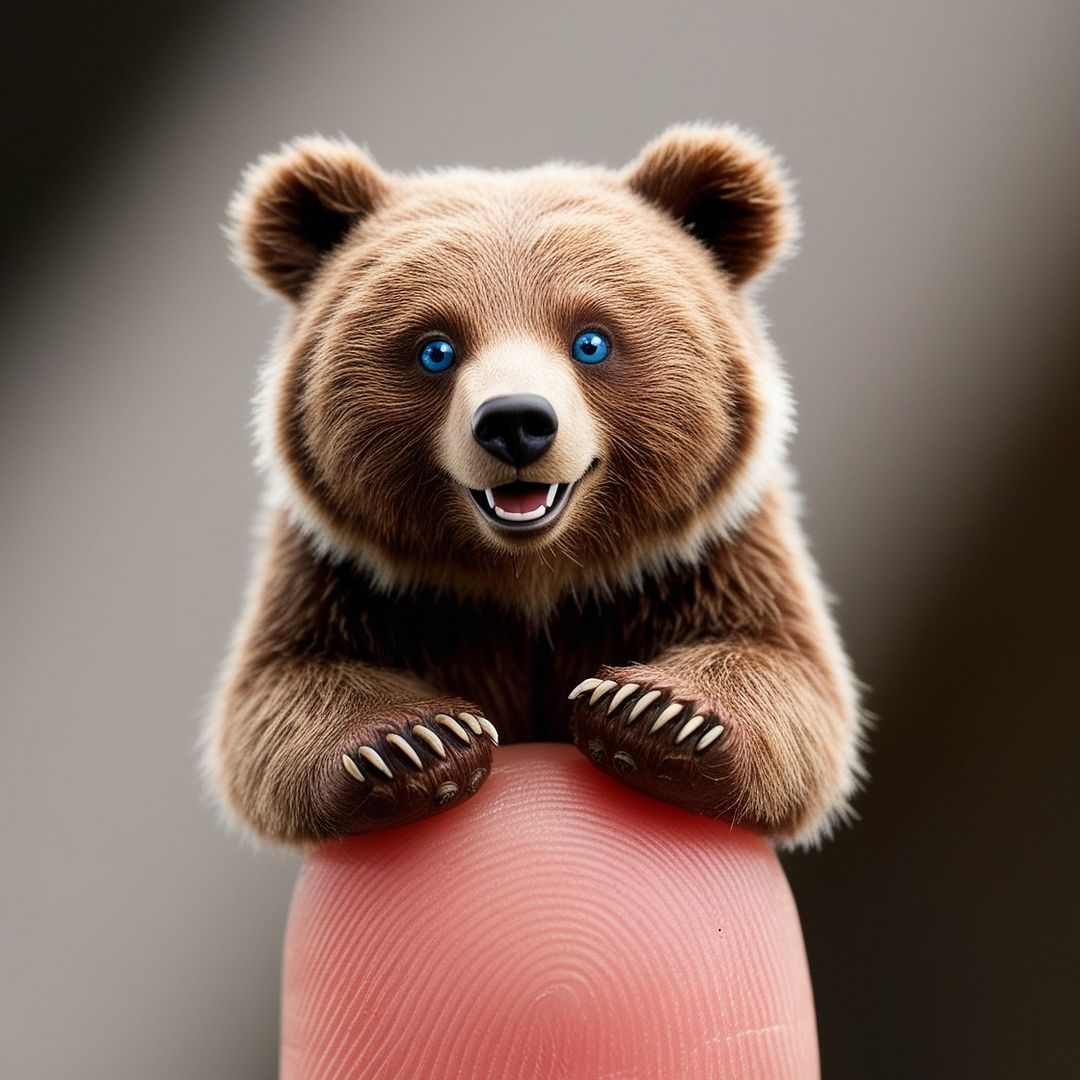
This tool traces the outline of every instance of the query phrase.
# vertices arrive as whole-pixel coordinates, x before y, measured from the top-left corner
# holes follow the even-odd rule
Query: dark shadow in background
[[[1080,604],[1077,419],[1080,414],[1080,383],[1074,335],[1061,368],[1072,372],[1023,456],[989,464],[998,471],[989,504],[946,566],[933,608],[925,611],[890,667],[873,674],[872,708],[883,717],[872,737],[872,782],[858,802],[862,820],[820,853],[785,859],[800,909],[814,978],[825,1077],[1080,1077],[1080,1040],[1077,1029],[1080,934],[1077,923],[1080,727],[1077,650]]]
[[[873,737],[872,784],[858,803],[863,820],[818,854],[785,860],[801,909],[816,987],[825,1077],[992,1077],[1080,1075],[1080,1043],[1075,1032],[1080,941],[1076,926],[1077,772],[1080,750],[1076,619],[1078,615],[1076,417],[1080,415],[1080,380],[1074,379],[1032,439],[1028,457],[997,463],[997,482],[982,521],[966,537],[928,610],[888,668],[862,673],[875,688],[870,705],[884,718]],[[125,128],[174,56],[184,53],[214,7],[205,0],[158,6],[122,1],[50,12],[23,7],[5,13],[0,86],[16,117],[0,199],[5,284],[17,280],[22,257],[40,238],[54,202],[73,198],[72,171],[87,176],[121,150]],[[1077,371],[1075,337],[1061,368]]]
[[[66,210],[79,188],[71,182],[74,171],[87,178],[119,152],[125,129],[168,72],[173,58],[190,51],[211,12],[220,12],[226,4],[192,0],[180,4],[140,3],[135,0],[111,0],[102,4],[86,2],[54,5],[7,4],[0,27],[0,92],[8,108],[7,161],[0,182],[0,248],[5,256],[0,267],[0,284],[6,292],[19,282],[25,255],[57,225],[50,208]]]

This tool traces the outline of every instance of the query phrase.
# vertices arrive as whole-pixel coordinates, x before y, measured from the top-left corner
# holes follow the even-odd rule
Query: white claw
[[[458,714],[458,719],[468,725],[474,734],[478,735],[482,734],[482,728],[478,720],[473,714],[466,712],[462,712]]]
[[[442,742],[434,732],[427,728],[421,725],[415,725],[412,729],[412,733],[415,738],[424,743],[441,759],[446,759],[446,752]]]
[[[595,678],[589,678],[584,680],[574,688],[568,696],[568,700],[574,700],[583,693],[593,689],[601,684],[602,680]]]
[[[356,763],[348,754],[342,754],[342,761],[346,771],[358,781],[364,783],[366,779]]]
[[[379,753],[371,747],[365,745],[358,748],[357,754],[383,773],[388,778],[393,779],[393,773]]]
[[[627,720],[627,724],[633,723],[642,712],[658,698],[662,695],[659,690],[654,690],[646,693],[640,698],[633,708]]]
[[[698,741],[695,747],[695,753],[701,752],[717,740],[724,730],[724,725],[717,725],[701,737]]]
[[[696,731],[704,724],[704,717],[700,715],[695,715],[685,723],[676,736],[675,743],[679,744]]]
[[[682,711],[685,707],[683,703],[673,702],[662,711],[653,724],[649,732],[650,735],[655,733],[663,727]]]
[[[619,684],[611,680],[605,680],[595,687],[590,698],[588,703],[590,707],[594,705],[603,697]]]
[[[483,717],[475,717],[478,723],[495,745],[499,745],[499,737],[498,732],[494,725],[487,719]]]
[[[630,696],[640,688],[639,684],[630,683],[624,685],[615,693],[610,702],[608,707],[607,714],[610,715]]]
[[[451,731],[464,745],[471,745],[470,737],[463,727],[453,717],[446,714],[437,714],[434,718],[437,723]]]
[[[411,745],[406,742],[403,737],[395,733],[391,733],[386,736],[386,742],[391,745],[410,761],[416,769],[423,770],[423,763],[416,752]]]

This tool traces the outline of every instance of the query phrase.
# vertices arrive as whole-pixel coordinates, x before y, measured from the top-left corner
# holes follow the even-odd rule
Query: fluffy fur
[[[602,769],[652,795],[796,842],[814,841],[843,813],[858,773],[858,710],[851,677],[790,505],[783,457],[792,411],[781,368],[756,313],[754,287],[789,248],[798,228],[781,167],[759,142],[733,128],[683,127],[669,130],[621,172],[555,164],[515,173],[457,170],[390,177],[350,143],[302,139],[253,167],[230,207],[237,260],[261,285],[289,300],[289,314],[263,372],[257,408],[260,461],[269,482],[265,549],[207,739],[209,767],[235,815],[264,838],[299,844],[417,819],[468,797],[487,775],[493,741],[476,730],[489,709],[507,739],[572,738]],[[559,432],[547,453],[521,469],[495,458],[473,438],[469,419],[483,400],[516,392],[545,395],[559,416]],[[468,492],[516,482],[575,484],[565,509],[549,527],[528,535],[509,535],[486,520]],[[568,345],[582,329],[600,330],[613,342],[602,365],[575,364]],[[435,376],[416,362],[422,342],[435,335],[453,340],[459,362]],[[605,681],[602,689],[566,698],[585,675]]]

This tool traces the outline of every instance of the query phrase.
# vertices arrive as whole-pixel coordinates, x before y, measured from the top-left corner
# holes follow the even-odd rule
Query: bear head
[[[797,221],[779,162],[756,139],[731,127],[682,126],[668,130],[621,171],[557,164],[513,172],[454,169],[407,176],[388,174],[350,143],[307,137],[252,166],[231,206],[231,234],[238,261],[259,284],[289,301],[288,314],[262,375],[256,426],[271,501],[286,508],[327,556],[357,560],[384,589],[431,587],[541,614],[565,594],[614,589],[700,556],[709,543],[731,536],[756,505],[781,463],[791,412],[785,382],[754,305],[755,285],[791,246]]]

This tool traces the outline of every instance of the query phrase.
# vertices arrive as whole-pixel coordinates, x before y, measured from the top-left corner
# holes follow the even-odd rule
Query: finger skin
[[[514,1080],[518,1078],[817,1078],[818,1056],[810,980],[794,901],[774,852],[754,834],[647,799],[600,774],[568,744],[524,744],[499,749],[490,779],[470,802],[430,820],[325,846],[309,856],[298,879],[287,932],[284,969],[281,1062],[283,1080],[420,1077]]]

